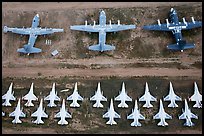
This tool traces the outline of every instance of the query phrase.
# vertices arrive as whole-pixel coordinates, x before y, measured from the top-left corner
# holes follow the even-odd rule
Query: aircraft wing
[[[112,24],[110,25],[106,25],[106,27],[105,31],[108,32],[115,32],[125,30],[134,29],[137,27],[134,25],[122,25]]]
[[[160,119],[160,112],[158,113],[154,116],[153,115],[153,119]]]
[[[109,111],[107,112],[103,115],[103,118],[108,118],[109,116]]]
[[[132,101],[132,97],[131,99],[127,94],[126,96],[126,101]]]
[[[156,98],[151,95],[151,97],[150,101],[156,101]]]
[[[114,111],[114,118],[120,118],[120,115]]]
[[[60,101],[60,99],[56,94],[55,96],[55,100]]]
[[[73,94],[68,97],[67,96],[67,100],[73,100]]]
[[[11,116],[15,116],[16,112],[17,111],[13,111],[13,112],[9,114],[9,118]]]
[[[144,95],[138,99],[140,100],[138,101],[147,101],[145,99],[145,95]]]
[[[2,97],[2,99],[6,99],[7,94],[4,94]]]
[[[169,24],[169,27],[167,27],[167,24],[162,24],[160,25],[149,25],[143,26],[143,29],[147,30],[151,30],[164,31],[171,31],[173,30],[169,29],[170,26],[171,28],[171,24]]]
[[[170,95],[167,95],[166,98],[165,96],[163,100],[166,101],[170,101]]]
[[[16,99],[13,95],[12,93],[11,96],[10,100],[14,100],[15,102]]]
[[[178,101],[182,101],[181,97],[180,97],[177,95],[175,95],[175,100]]]
[[[63,29],[49,28],[43,28],[41,29],[40,29],[39,33],[36,35],[42,35],[51,34],[57,32],[63,32],[64,30]]]
[[[145,117],[141,114],[139,114],[139,119],[145,119]]]
[[[190,98],[191,101],[196,101],[197,100],[202,101],[202,95],[198,95],[198,96],[194,94],[194,96],[193,94]]]
[[[26,115],[21,111],[20,117],[25,117]]]
[[[102,101],[107,101],[107,98],[103,96],[102,97]]]
[[[169,114],[165,113],[165,119],[172,119],[172,118]]]
[[[27,28],[12,28],[5,26],[4,25],[4,30],[2,31],[6,32],[10,32],[23,35],[29,35],[30,34],[30,30]]]
[[[42,117],[48,118],[48,116],[43,110],[42,113]]]
[[[195,21],[195,23],[193,22],[186,22],[186,24],[182,22],[181,23],[182,26],[186,26],[187,27],[182,27],[183,30],[186,30],[199,27],[202,27],[202,22],[200,21]]]
[[[186,119],[186,113],[183,113],[179,116],[179,120],[182,119]]]
[[[96,100],[96,99],[96,94],[89,99],[92,101]]]
[[[128,118],[126,119],[134,119],[133,116],[135,115],[132,113],[126,117]]]
[[[38,110],[36,111],[32,114],[31,113],[31,117],[37,117],[38,115]]]
[[[114,100],[116,101],[120,101],[121,99],[121,95],[120,93],[117,97],[116,96]]]
[[[67,111],[65,117],[67,118],[71,118],[72,117]]]
[[[191,113],[190,116],[190,118],[193,118],[198,119],[198,116],[194,115],[196,114]]]
[[[83,99],[79,94],[77,99],[83,101]]]
[[[55,115],[55,118],[60,118],[61,116],[61,111],[59,112]]]
[[[70,26],[71,31],[72,30],[76,30],[90,32],[99,32],[99,30],[100,26],[98,25],[92,26],[94,25],[73,25],[75,26]]]
[[[43,99],[45,100],[49,100],[50,96],[50,93],[48,96]]]

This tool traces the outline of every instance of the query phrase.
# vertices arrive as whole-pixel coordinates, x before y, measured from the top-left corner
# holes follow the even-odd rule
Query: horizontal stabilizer
[[[142,106],[145,107],[149,108],[154,106],[150,103],[146,103]]]
[[[160,121],[158,124],[158,126],[167,126],[168,124],[168,123],[164,121]]]
[[[128,105],[126,103],[122,103],[122,101],[118,106],[118,107],[127,108],[128,108]]]
[[[195,48],[195,45],[193,44],[191,44],[183,42],[179,42],[179,44],[171,44],[167,46],[168,49],[175,50],[182,50],[186,49]]]
[[[66,120],[62,120],[62,119],[57,123],[63,125],[67,125],[68,123]]]
[[[112,125],[113,124],[117,124],[114,120],[110,120],[107,122],[105,123],[108,124]]]
[[[77,103],[72,102],[70,105],[70,107],[79,107],[81,106]]]
[[[93,45],[88,47],[89,50],[98,51],[102,51],[100,52],[106,51],[115,50],[115,46],[104,44],[106,45],[102,45],[98,44],[97,45]]]
[[[39,124],[44,124],[44,122],[40,119],[39,121],[38,119],[36,120],[32,123]]]
[[[32,48],[28,50],[30,51],[25,50],[25,48],[20,48],[16,51],[18,52],[25,53],[25,54],[30,53],[40,53],[42,50],[38,48],[32,47]]]
[[[23,122],[19,119],[14,119],[12,122],[14,124],[21,123]]]
[[[140,122],[137,122],[135,121],[131,123],[131,126],[136,126],[134,127],[141,126],[142,126]]]
[[[97,107],[98,109],[98,107],[103,108],[103,106],[100,102],[96,102],[93,106],[93,107]]]
[[[169,107],[171,107],[174,108],[179,106],[174,102],[171,102],[168,106]]]

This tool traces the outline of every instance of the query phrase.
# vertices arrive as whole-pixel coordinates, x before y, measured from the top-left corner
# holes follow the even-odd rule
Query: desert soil
[[[121,78],[144,77],[169,77],[175,81],[180,77],[186,77],[193,82],[195,80],[201,82],[202,78],[202,31],[200,28],[184,33],[187,41],[196,43],[196,48],[193,50],[187,50],[183,52],[174,52],[166,50],[166,45],[175,42],[170,34],[144,31],[140,28],[144,25],[156,23],[157,19],[165,20],[168,14],[165,10],[170,10],[170,7],[176,7],[178,10],[178,15],[181,19],[184,15],[189,21],[191,15],[197,19],[202,21],[202,2],[99,2],[57,2],[45,2],[39,3],[27,2],[2,2],[2,26],[7,25],[10,27],[30,27],[32,18],[36,13],[40,13],[41,23],[42,27],[49,26],[47,27],[65,28],[65,34],[54,34],[54,36],[40,37],[37,39],[36,46],[44,51],[40,54],[36,54],[28,56],[18,54],[16,50],[26,44],[28,37],[9,33],[2,33],[2,80],[4,87],[9,85],[10,80],[15,78],[17,82],[25,77],[29,79],[41,79],[49,77],[53,77],[56,79],[61,79],[66,76],[78,79],[84,79],[97,80],[100,76],[101,78],[112,77]],[[98,11],[102,9],[107,10],[106,14],[108,19],[112,19],[110,16],[118,11],[126,11],[122,17],[120,13],[118,18],[113,18],[116,22],[119,17],[122,22],[129,24],[128,19],[139,27],[135,30],[116,33],[115,36],[110,33],[108,41],[116,45],[116,51],[112,51],[104,54],[96,53],[87,50],[87,46],[97,42],[98,36],[93,33],[93,37],[85,33],[81,32],[71,31],[69,28],[70,25],[80,24],[84,23],[85,18],[90,23],[98,19]],[[3,122],[2,127],[2,133],[6,134],[9,133],[59,133],[52,128],[30,127],[22,130],[17,130],[13,128],[6,127]],[[169,130],[162,133],[174,133],[181,134],[185,133],[192,134],[202,133],[199,125],[199,129],[183,129],[176,131]],[[54,45],[50,46],[44,44],[45,38],[52,39]],[[61,53],[57,56],[53,57],[49,53],[55,49]],[[159,129],[153,133],[161,133]],[[192,7],[192,10],[187,10],[187,7]],[[141,133],[148,133],[144,130],[141,130]],[[137,13],[131,12],[131,10],[138,11]],[[121,131],[121,133],[126,133],[126,131]],[[199,87],[202,89],[202,83]],[[189,36],[191,32],[193,36]],[[112,133],[115,131],[107,131]],[[107,11],[113,11],[110,13]]]

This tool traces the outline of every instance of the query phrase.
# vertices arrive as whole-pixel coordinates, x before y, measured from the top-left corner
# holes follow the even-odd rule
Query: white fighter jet
[[[70,107],[80,107],[80,106],[77,102],[77,100],[82,101],[83,101],[83,98],[79,95],[77,87],[77,83],[76,81],[73,94],[68,97],[67,96],[67,100],[73,100],[73,101],[70,105]]]
[[[164,120],[167,119],[172,119],[172,116],[171,116],[164,111],[162,100],[160,98],[160,108],[158,113],[154,116],[153,115],[153,119],[160,119],[160,122],[156,125],[161,126],[168,126],[168,123]]]
[[[2,96],[2,99],[5,99],[5,102],[1,105],[6,106],[11,106],[10,100],[11,100],[15,101],[16,99],[14,96],[14,90],[12,93],[12,89],[13,83],[11,83],[7,92],[7,93]]]
[[[113,101],[111,98],[110,107],[108,110],[108,112],[106,112],[103,116],[103,118],[109,118],[109,121],[105,123],[107,124],[111,124],[110,125],[114,124],[118,124],[114,121],[114,118],[121,118],[119,114],[114,111],[113,102]]]
[[[22,122],[19,118],[20,117],[25,117],[26,115],[21,111],[24,109],[20,109],[20,99],[19,97],[17,106],[13,112],[9,114],[9,117],[15,117],[13,121],[11,122],[13,123],[17,123],[15,124],[19,123],[23,123]]]
[[[90,101],[96,101],[96,103],[92,106],[95,107],[100,108],[98,107],[103,108],[103,104],[102,106],[101,101],[107,101],[107,97],[106,99],[103,95],[103,92],[101,91],[100,82],[99,82],[97,87],[97,91],[95,91],[95,95],[90,98]]]
[[[136,126],[134,127],[141,126],[142,126],[140,122],[139,123],[139,118],[141,120],[145,120],[145,117],[141,114],[139,108],[138,110],[137,100],[135,100],[135,104],[134,111],[132,108],[132,113],[126,117],[128,118],[126,119],[134,119],[134,120],[131,124],[131,126]]]
[[[34,95],[33,90],[33,82],[31,85],[30,91],[27,93],[29,94],[27,94],[23,97],[22,98],[23,100],[27,100],[27,103],[24,105],[28,107],[30,106],[34,106],[34,103],[33,105],[32,100],[36,101],[39,99]]]
[[[33,122],[33,123],[40,124],[44,124],[44,123],[41,118],[44,117],[44,118],[48,118],[48,116],[45,112],[45,108],[43,111],[43,99],[41,99],[40,104],[37,110],[38,111],[35,111],[32,115],[31,113],[31,117],[36,117],[38,118],[34,121]]]
[[[46,106],[51,107],[56,107],[57,105],[53,102],[56,101],[60,101],[60,99],[57,95],[57,90],[55,94],[55,83],[53,83],[52,89],[50,93],[47,97],[44,98],[44,100],[48,100],[51,102]]]
[[[194,101],[197,103],[192,107],[198,108],[202,108],[202,102],[201,104],[202,98],[202,96],[199,92],[198,87],[195,81],[194,84],[194,93],[189,99],[189,101]]]
[[[53,117],[58,118],[60,118],[60,121],[57,123],[63,125],[69,124],[68,123],[65,118],[72,118],[72,115],[67,112],[65,108],[65,99],[63,99],[62,103],[62,107],[60,108],[60,112],[59,112]]]
[[[113,100],[117,101],[121,101],[121,102],[118,106],[118,107],[127,108],[128,108],[128,105],[124,102],[127,101],[132,101],[132,98],[128,96],[126,91],[125,90],[125,84],[123,81],[122,85],[122,89],[120,93],[119,91],[120,94]]]
[[[146,107],[149,108],[154,106],[149,102],[152,101],[157,101],[155,97],[154,97],[150,94],[147,82],[146,83],[145,89],[145,93],[141,98],[140,96],[139,101],[145,101],[146,103],[142,106],[144,107]]]
[[[182,108],[183,114],[179,116],[179,120],[184,119],[186,119],[186,123],[185,121],[184,126],[194,126],[194,124],[191,120],[191,118],[198,119],[198,116],[192,113],[189,107],[188,106],[187,100],[185,98],[185,108],[184,112]]]
[[[182,100],[179,96],[174,93],[173,87],[171,81],[170,83],[169,93],[164,99],[164,101],[170,101],[171,103],[167,106],[169,107],[173,107],[171,108],[177,107],[178,107],[178,106],[175,101],[182,101]]]

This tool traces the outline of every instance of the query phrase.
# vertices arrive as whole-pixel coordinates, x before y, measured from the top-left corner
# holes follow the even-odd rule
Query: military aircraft
[[[154,106],[149,102],[152,101],[157,101],[157,99],[150,94],[147,82],[146,81],[145,88],[145,93],[141,98],[140,96],[139,101],[145,101],[146,103],[142,106],[144,107],[146,107],[149,108]]]
[[[171,81],[170,83],[169,93],[164,99],[164,101],[170,101],[170,105],[169,103],[168,107],[174,107],[172,108],[177,107],[178,107],[178,106],[175,101],[182,101],[182,100],[179,96],[174,93],[173,87]]]
[[[120,20],[118,20],[118,24],[111,24],[111,19],[109,24],[110,25],[106,24],[106,15],[104,11],[102,11],[104,10],[100,11],[99,21],[99,25],[96,25],[94,20],[94,24],[92,25],[87,25],[87,21],[85,21],[85,25],[78,25],[70,26],[71,31],[72,30],[76,30],[90,32],[98,32],[99,34],[99,43],[95,45],[89,46],[88,49],[90,50],[103,52],[106,51],[115,50],[115,46],[106,44],[106,32],[115,32],[125,30],[131,29],[135,29],[137,27],[134,25],[122,25],[120,24]]]
[[[103,96],[103,92],[101,92],[100,82],[99,82],[97,87],[97,91],[95,91],[95,95],[90,98],[90,101],[96,101],[96,102],[93,106],[93,107],[102,108],[103,108],[103,104],[102,106],[101,101],[107,101],[107,98]]]
[[[172,117],[164,111],[164,109],[163,104],[161,98],[160,100],[160,108],[158,113],[154,116],[153,115],[153,119],[160,119],[160,122],[156,125],[161,126],[168,126],[168,123],[164,120],[167,119],[172,119]]]
[[[34,106],[34,103],[33,105],[32,100],[36,101],[39,99],[34,95],[33,90],[33,85],[34,85],[32,82],[30,89],[31,90],[27,93],[29,94],[27,94],[23,97],[22,98],[23,100],[27,100],[27,104],[26,102],[25,106],[30,107],[30,106]]]
[[[110,125],[114,124],[118,124],[114,121],[114,118],[121,118],[121,116],[117,113],[114,111],[113,102],[113,101],[111,98],[110,107],[108,110],[108,112],[106,112],[103,116],[103,118],[109,118],[109,121],[105,123],[107,124],[111,124]]]
[[[5,102],[1,105],[6,106],[11,106],[10,100],[11,100],[15,101],[16,99],[14,96],[14,90],[12,93],[12,89],[13,83],[11,83],[7,92],[7,93],[2,96],[2,99],[5,99]]]
[[[192,107],[201,108],[202,108],[202,103],[201,102],[202,100],[202,96],[199,92],[198,87],[196,82],[194,82],[194,93],[189,99],[189,101],[194,101],[197,103]]]
[[[45,112],[45,108],[43,111],[43,99],[41,99],[40,104],[37,110],[38,111],[35,111],[32,115],[31,113],[31,117],[36,117],[38,118],[34,121],[32,121],[33,123],[38,124],[44,124],[44,123],[41,118],[44,117],[44,118],[48,118],[48,116]]]
[[[185,108],[184,112],[182,108],[182,113],[183,111],[182,115],[179,116],[179,120],[184,119],[186,119],[186,123],[185,121],[184,126],[194,126],[194,124],[191,120],[191,118],[198,119],[198,116],[192,113],[189,107],[188,106],[187,100],[185,98]]]
[[[132,108],[132,113],[126,117],[128,118],[126,119],[134,119],[134,120],[131,124],[131,126],[136,126],[134,127],[141,126],[142,126],[140,122],[139,123],[139,118],[141,120],[145,120],[145,117],[141,114],[139,108],[138,110],[137,100],[135,100],[135,104],[134,111]]]
[[[13,123],[17,123],[15,124],[19,123],[23,123],[22,122],[19,118],[20,117],[25,117],[26,115],[22,112],[23,108],[21,110],[20,107],[20,99],[19,97],[17,106],[13,112],[9,114],[9,117],[15,117],[13,121],[11,122]]]
[[[128,96],[126,91],[125,90],[125,84],[123,81],[122,85],[122,89],[120,93],[119,91],[120,94],[113,100],[117,101],[121,101],[121,102],[118,106],[118,107],[127,108],[128,108],[128,105],[124,102],[127,101],[132,101],[132,98]]]
[[[56,103],[55,105],[54,101],[60,101],[60,99],[57,95],[57,90],[55,94],[55,83],[53,83],[52,89],[50,93],[47,97],[44,98],[44,100],[48,100],[51,102],[46,106],[51,107],[56,107]]]
[[[59,112],[53,117],[57,118],[61,118],[59,122],[57,123],[63,125],[69,124],[68,123],[65,118],[72,118],[72,115],[67,112],[65,108],[65,99],[63,99],[62,103],[62,107],[60,108],[60,112]]]
[[[182,37],[181,29],[182,30],[186,30],[203,26],[201,21],[195,21],[193,17],[191,17],[192,21],[193,22],[186,22],[185,18],[183,18],[183,22],[179,22],[176,10],[172,8],[171,8],[169,16],[170,18],[170,23],[168,19],[166,19],[166,23],[162,24],[161,25],[160,20],[156,20],[158,21],[158,25],[151,25],[143,26],[143,29],[149,30],[164,31],[172,31],[173,34],[176,40],[176,44],[171,44],[167,46],[167,49],[174,50],[180,50],[182,53],[184,49],[186,49],[195,48],[195,44],[190,43],[186,43],[186,42]]]
[[[25,27],[21,28],[12,28],[5,26],[4,25],[4,30],[3,30],[6,34],[6,32],[10,32],[23,35],[29,35],[29,37],[28,44],[24,45],[24,47],[17,50],[17,52],[18,52],[26,54],[30,55],[28,54],[33,53],[40,53],[42,50],[38,48],[34,47],[34,45],[38,36],[39,35],[43,35],[52,34],[56,32],[63,32],[63,29],[49,28],[44,28],[38,27],[39,25],[39,20],[40,22],[39,15],[40,14],[36,14],[33,19],[32,24],[33,25],[29,28],[23,28]]]
[[[70,107],[80,107],[80,106],[77,102],[77,100],[82,101],[83,101],[83,98],[79,95],[77,87],[77,83],[76,81],[73,94],[68,97],[67,96],[67,100],[72,100],[73,101],[70,105]]]

